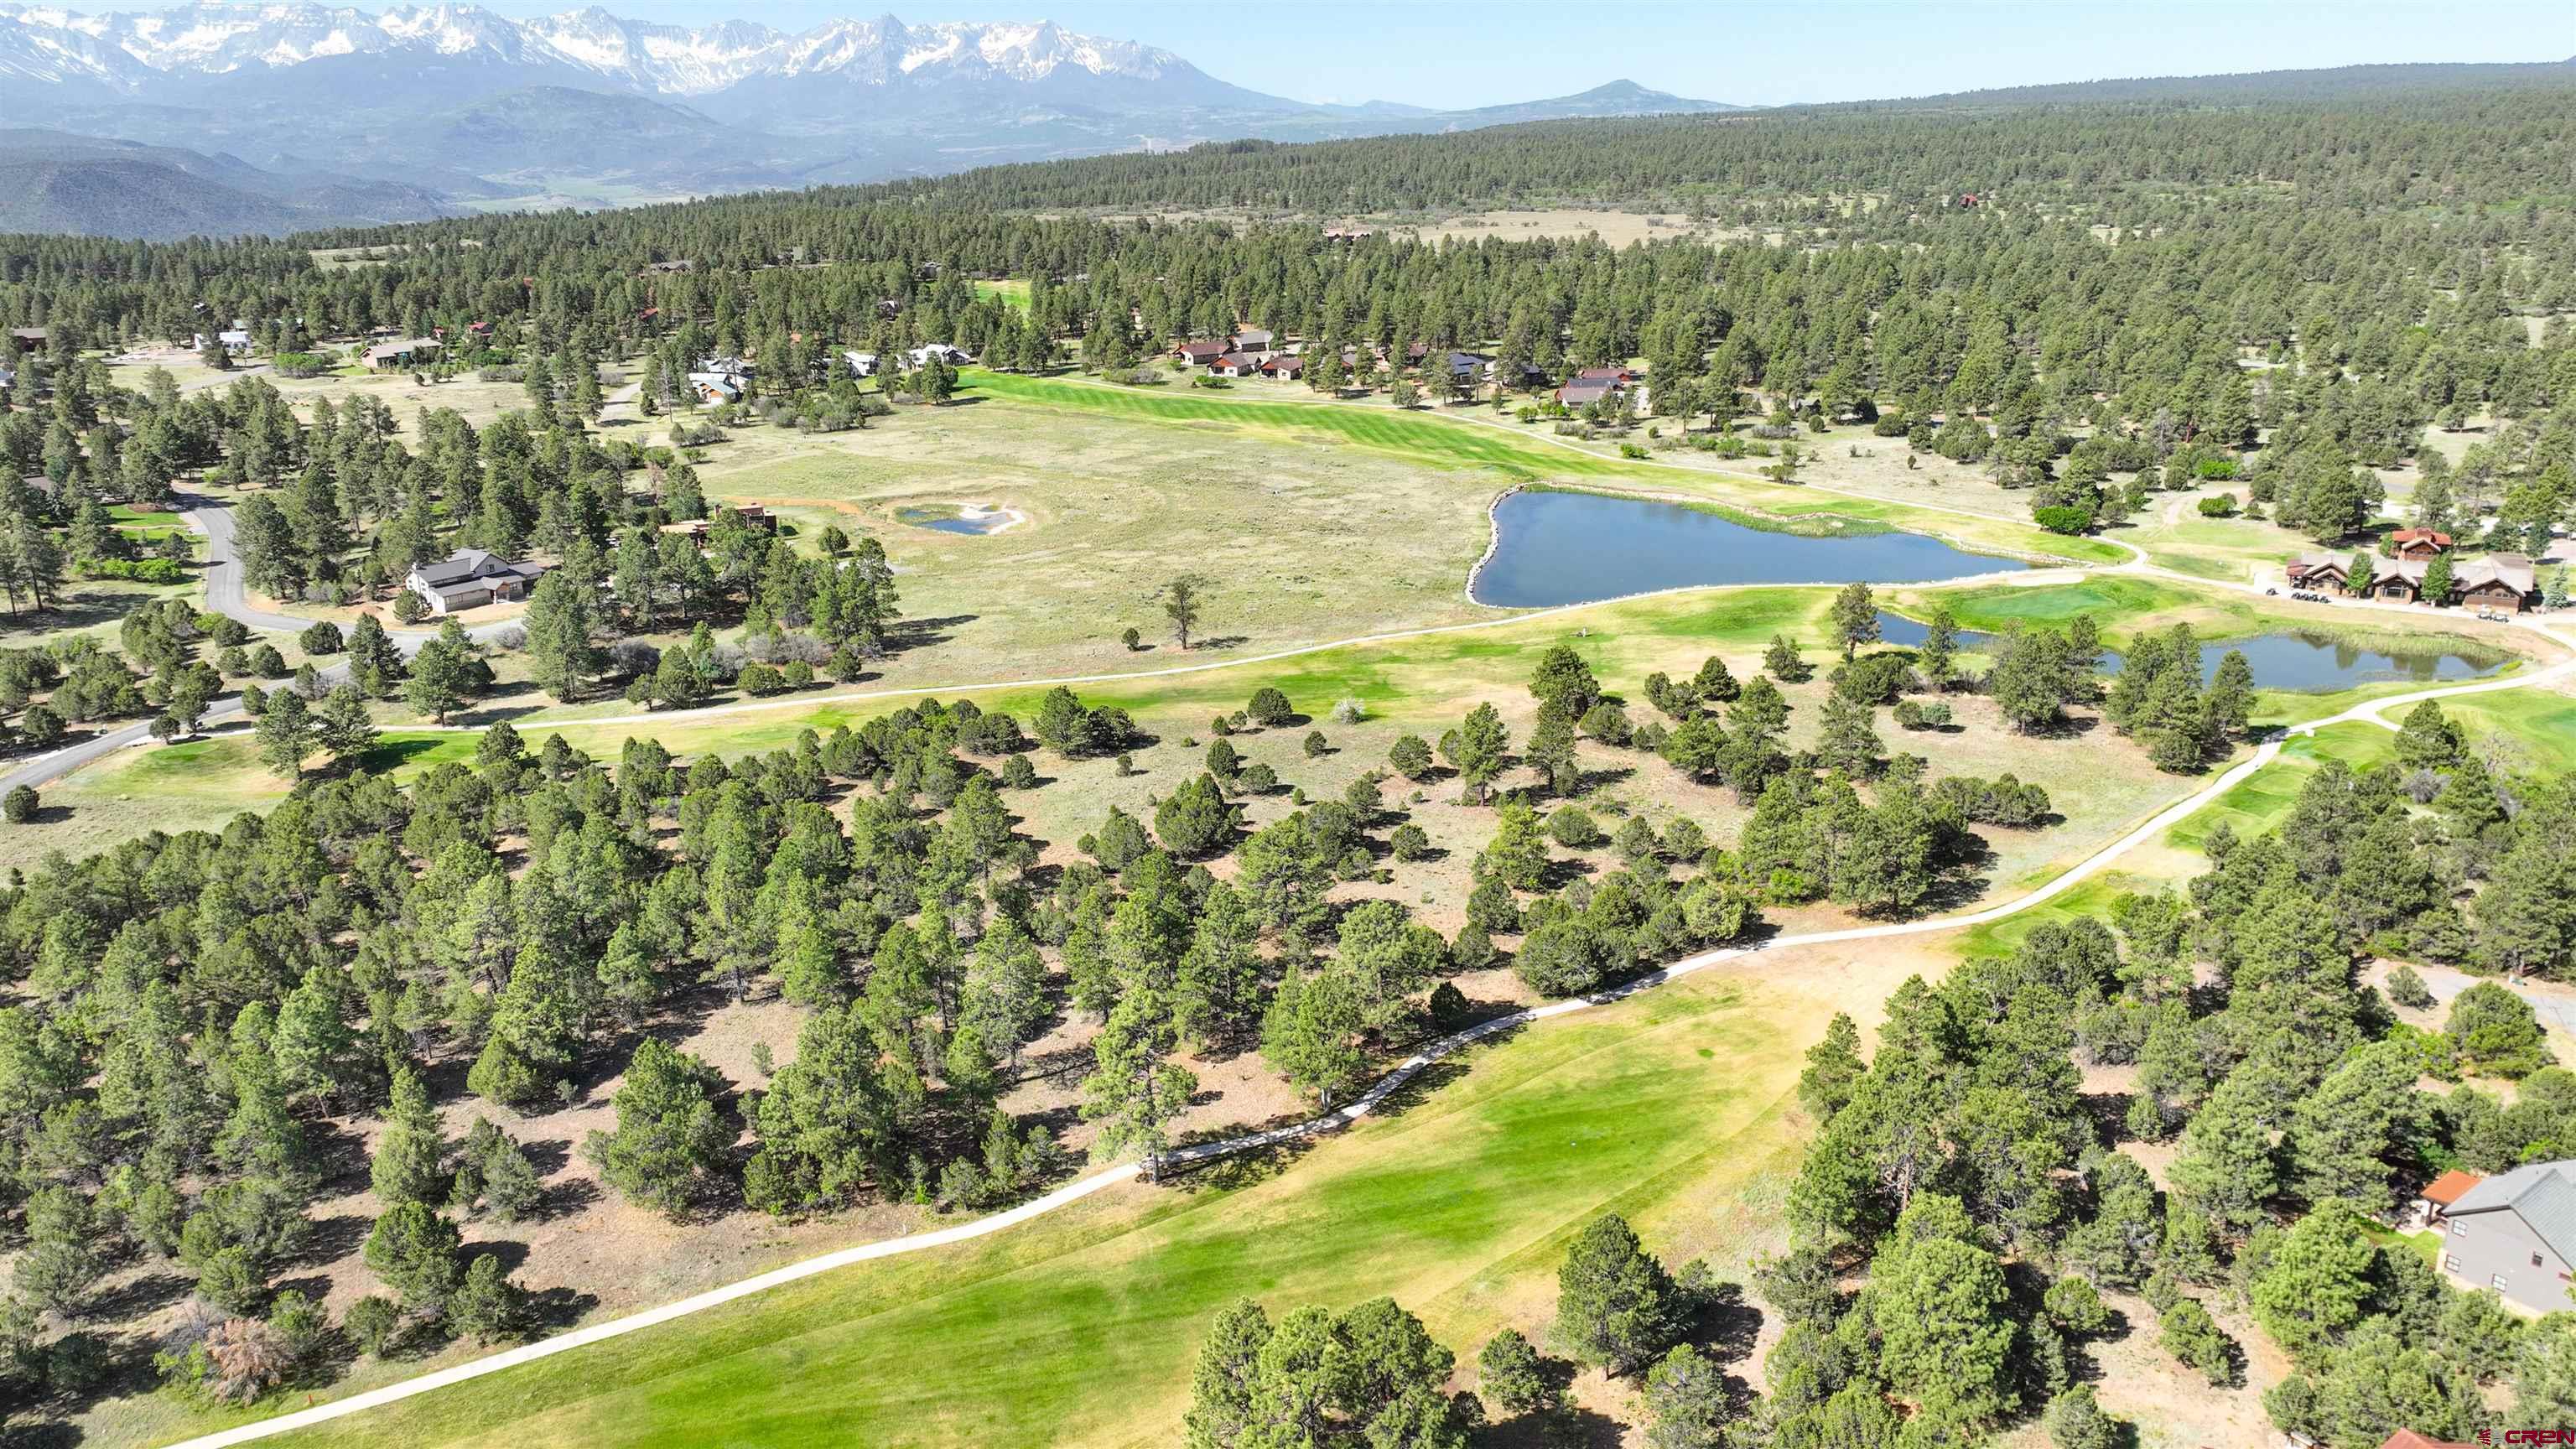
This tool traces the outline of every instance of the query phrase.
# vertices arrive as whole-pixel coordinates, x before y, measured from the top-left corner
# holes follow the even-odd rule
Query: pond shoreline
[[[1839,588],[1857,578],[1871,585],[1951,585],[1961,583],[2038,583],[2047,570],[2089,571],[2073,560],[1971,547],[1956,539],[1857,520],[1842,529],[1789,529],[1773,516],[1753,516],[1719,502],[1521,481],[1486,502],[1486,548],[1466,576],[1466,601],[1480,608],[1554,608],[1716,588]],[[1636,521],[1596,517],[1578,507],[1583,501],[1638,510]],[[1736,535],[1782,538],[1785,556],[1739,546]],[[1504,511],[1527,494],[1539,515],[1507,523]],[[1882,557],[1843,557],[1833,544],[1876,550]],[[1649,588],[1619,588],[1632,580],[1681,580]],[[1512,566],[1497,591],[1493,574],[1509,553]],[[1564,509],[1534,502],[1564,499]],[[1801,558],[1817,572],[1801,576]],[[1741,559],[1733,568],[1712,559]],[[1600,539],[1584,539],[1584,531],[1600,531]]]

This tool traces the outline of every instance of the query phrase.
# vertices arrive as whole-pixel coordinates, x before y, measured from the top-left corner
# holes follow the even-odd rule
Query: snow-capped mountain
[[[893,15],[833,20],[793,34],[744,18],[695,27],[640,22],[595,6],[522,21],[472,3],[407,4],[381,10],[296,0],[89,13],[56,5],[0,0],[0,123],[229,154],[290,175],[326,171],[505,204],[574,204],[935,174],[974,166],[1253,137],[1296,141],[1575,115],[1718,108],[1617,83],[1586,95],[1482,112],[1435,112],[1402,105],[1315,106],[1216,80],[1180,56],[1135,41],[1076,34],[1047,21],[909,25]]]
[[[1036,84],[1067,70],[1136,82],[1205,78],[1178,56],[1133,42],[1071,34],[1048,22],[908,26],[895,17],[833,21],[793,36],[754,22],[733,20],[694,29],[629,20],[594,6],[525,22],[474,5],[403,6],[377,12],[312,4],[193,4],[159,11],[94,14],[12,3],[0,5],[0,52],[14,68],[20,55],[49,56],[36,80],[73,76],[126,89],[145,87],[154,77],[223,75],[294,67],[337,57],[397,55],[460,57],[543,68],[568,67],[639,92],[684,97],[709,95],[760,76],[839,74],[872,86],[954,77]]]

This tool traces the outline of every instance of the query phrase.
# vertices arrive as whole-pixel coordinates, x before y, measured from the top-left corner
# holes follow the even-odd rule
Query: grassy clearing
[[[1245,1163],[1174,1188],[1121,1187],[1028,1227],[952,1249],[854,1269],[286,1440],[295,1444],[640,1444],[706,1440],[827,1444],[1171,1443],[1181,1417],[1195,1343],[1212,1313],[1239,1294],[1259,1295],[1273,1310],[1391,1293],[1465,1359],[1506,1322],[1534,1332],[1545,1320],[1562,1245],[1592,1215],[1612,1208],[1631,1215],[1656,1249],[1735,1270],[1771,1240],[1762,1222],[1712,1206],[1764,1195],[1794,1161],[1799,1127],[1787,1104],[1804,1044],[1822,1027],[1824,1002],[1744,981],[1699,979],[1595,1013],[1529,1030],[1415,1091],[1393,1117],[1368,1122],[1294,1163]]]
[[[971,285],[978,299],[999,297],[1008,309],[1026,315],[1030,306],[1031,284],[1027,279],[992,279],[974,281]]]
[[[1581,447],[1560,446],[1518,425],[1493,426],[1438,412],[1404,412],[1364,403],[1338,404],[1281,391],[1262,400],[1243,400],[1178,388],[1129,388],[1071,378],[1042,378],[978,372],[968,382],[984,395],[1055,408],[1173,423],[1214,424],[1256,432],[1320,434],[1353,446],[1429,462],[1487,466],[1522,482],[1565,475],[1652,496],[1713,501],[1772,518],[1819,516],[1866,526],[1931,533],[2000,552],[2102,563],[2125,561],[2127,552],[2102,540],[2054,536],[2013,520],[1931,512],[1912,503],[1829,494],[1711,468],[1633,462]]]

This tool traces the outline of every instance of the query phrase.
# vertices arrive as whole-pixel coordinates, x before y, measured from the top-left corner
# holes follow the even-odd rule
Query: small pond
[[[2322,635],[2289,631],[2201,643],[2202,682],[2213,680],[2223,657],[2232,650],[2245,654],[2257,687],[2289,691],[2326,692],[2377,682],[2432,682],[2476,679],[2497,673],[2511,660],[2430,648],[2394,653],[2357,646]],[[1879,619],[1883,642],[1908,647],[1919,645],[1928,635],[1926,624],[1882,610]],[[1961,650],[1983,653],[1995,636],[1962,629],[1958,637]],[[2122,662],[2119,653],[2103,651],[2102,673],[2117,674]]]
[[[1930,582],[2031,567],[2023,561],[1970,553],[1929,537],[1899,532],[1812,537],[1760,530],[1680,505],[1583,493],[1524,491],[1504,499],[1494,512],[1495,548],[1471,581],[1471,595],[1478,603],[1506,607],[1546,607],[1595,601],[1664,589],[1704,585]]]
[[[905,524],[944,532],[973,535],[984,535],[998,532],[1017,520],[1020,515],[1008,510],[941,504],[928,505],[905,505],[896,510],[896,518]]]

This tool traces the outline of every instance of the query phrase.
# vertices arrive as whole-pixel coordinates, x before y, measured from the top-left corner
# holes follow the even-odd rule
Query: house
[[[49,339],[49,329],[41,327],[11,328],[9,335],[16,345],[22,350],[32,350],[43,347]]]
[[[962,349],[943,342],[932,342],[909,350],[906,355],[909,365],[914,368],[925,367],[934,359],[952,366],[970,363],[974,360],[971,355]]]
[[[2520,613],[2528,607],[2536,595],[2536,568],[2531,559],[2519,554],[2497,554],[2455,563],[2453,569],[2455,595],[2461,605]]]
[[[694,271],[694,261],[689,259],[675,259],[649,263],[645,269],[645,274],[684,274]]]
[[[1323,239],[1330,242],[1355,241],[1367,239],[1374,234],[1371,228],[1357,226],[1349,227],[1337,227],[1326,228],[1323,233]]]
[[[729,373],[714,371],[701,371],[688,374],[687,381],[701,403],[716,405],[739,401],[743,391],[742,378]]]
[[[1576,380],[1559,387],[1554,395],[1556,401],[1571,410],[1580,410],[1616,396],[1621,390],[1617,384],[1605,381],[1586,381]]]
[[[212,340],[220,345],[228,356],[239,356],[248,352],[252,346],[250,334],[244,329],[238,327],[219,331]],[[210,342],[206,333],[197,333],[193,335],[192,348],[202,352]]]
[[[1452,350],[1447,353],[1445,363],[1447,373],[1453,383],[1468,382],[1482,378],[1490,372],[1493,359],[1485,354]]]
[[[2397,558],[2427,560],[2451,548],[2454,541],[2451,536],[2433,529],[2420,527],[2397,530],[2390,536]]]
[[[875,376],[878,370],[879,356],[874,352],[854,350],[846,350],[842,355],[852,377],[861,379]]]
[[[498,601],[522,599],[545,570],[538,564],[508,561],[481,549],[462,549],[443,560],[415,565],[406,578],[406,588],[424,601],[432,615],[447,615]]]
[[[1577,372],[1572,381],[1579,383],[1608,383],[1621,387],[1631,385],[1641,380],[1641,374],[1623,366],[1603,366],[1583,369]]]
[[[2321,590],[2344,590],[2348,584],[2348,558],[2316,554],[2295,556],[2284,568],[2285,581],[2295,588]]]
[[[369,367],[381,370],[407,367],[426,355],[437,351],[440,345],[434,338],[414,337],[379,344],[369,347],[364,354],[364,360]]]
[[[2454,1169],[2443,1173],[2424,1186],[2410,1205],[2410,1220],[2413,1229],[2445,1227],[2450,1209],[2464,1195],[2482,1181],[2474,1174]]]
[[[1236,378],[1253,375],[1260,367],[1261,359],[1255,355],[1238,352],[1230,352],[1219,357],[1210,366],[1210,371],[1219,377]]]
[[[1232,334],[1229,340],[1234,351],[1249,353],[1265,352],[1271,350],[1274,344],[1274,335],[1270,330],[1255,328],[1244,328]]]
[[[1304,358],[1294,354],[1277,354],[1259,365],[1259,369],[1263,376],[1281,380],[1295,380],[1301,377],[1305,364]]]
[[[1191,366],[1209,366],[1230,350],[1223,340],[1205,339],[1182,341],[1174,350],[1175,358]]]
[[[727,354],[712,354],[699,360],[694,372],[717,373],[740,379],[748,378],[756,374],[756,364],[738,356]]]
[[[2472,1289],[2493,1288],[2509,1302],[2538,1314],[2568,1308],[2571,1263],[2576,1263],[2576,1161],[2560,1160],[2528,1164],[2481,1181],[2463,1193],[2449,1206],[2439,1260],[2440,1269],[2455,1282]]]

